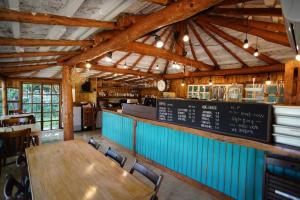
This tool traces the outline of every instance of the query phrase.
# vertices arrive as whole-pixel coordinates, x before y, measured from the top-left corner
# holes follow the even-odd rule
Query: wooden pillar
[[[7,99],[7,91],[6,80],[4,79],[2,79],[2,109],[3,115],[7,115],[8,114]]]
[[[285,68],[284,87],[284,95],[285,103],[288,104],[293,104],[300,105],[300,62],[293,60],[294,61],[290,61],[285,64]]]
[[[71,67],[67,66],[63,66],[62,75],[62,90],[63,110],[63,115],[64,135],[64,140],[72,140],[74,139],[73,128],[73,107],[72,92],[71,73]]]

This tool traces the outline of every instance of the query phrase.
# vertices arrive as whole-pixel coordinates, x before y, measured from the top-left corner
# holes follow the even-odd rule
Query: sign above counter
[[[157,117],[158,121],[172,123],[189,127],[223,134],[233,136],[250,139],[266,143],[270,143],[271,127],[271,122],[272,118],[271,115],[272,105],[261,103],[251,103],[229,102],[206,101],[194,100],[166,99],[159,99],[157,102]]]

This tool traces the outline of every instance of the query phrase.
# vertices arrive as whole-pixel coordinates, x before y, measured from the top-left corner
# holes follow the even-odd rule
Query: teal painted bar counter
[[[139,155],[155,162],[162,166],[174,171],[191,179],[225,194],[235,199],[258,200],[263,198],[264,167],[265,151],[237,144],[234,144],[194,134],[187,131],[177,130],[169,127],[161,126],[151,122],[151,120],[140,120],[136,118],[108,111],[103,111],[103,119],[102,132],[103,136],[130,150],[134,150]],[[136,123],[132,123],[135,119]]]

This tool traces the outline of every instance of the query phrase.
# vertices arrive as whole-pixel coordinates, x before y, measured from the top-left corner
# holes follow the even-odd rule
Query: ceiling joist
[[[47,52],[28,52],[10,53],[0,53],[0,58],[13,58],[28,57],[32,57],[49,56],[60,56],[71,55],[75,55],[80,53],[80,51],[51,51]]]
[[[39,24],[54,25],[75,26],[87,27],[104,28],[111,29],[115,29],[117,28],[115,23],[113,22],[100,21],[88,19],[77,18],[73,18],[69,17],[50,14],[37,13],[33,12],[30,13],[26,12],[22,12],[6,9],[0,9],[0,20],[3,21],[11,21],[25,23]]]
[[[225,15],[234,16],[269,16],[282,17],[282,12],[281,8],[216,8],[212,10],[211,11],[210,13]]]

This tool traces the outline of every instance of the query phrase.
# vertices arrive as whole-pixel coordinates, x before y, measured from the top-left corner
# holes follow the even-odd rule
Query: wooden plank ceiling
[[[12,0],[8,1],[0,0],[0,72],[2,76],[60,78],[63,65],[77,67],[76,71],[87,77],[97,77],[107,80],[141,83],[162,78],[183,78],[187,76],[195,76],[254,73],[261,72],[279,71],[283,69],[282,63],[294,57],[294,53],[289,46],[283,20],[280,3],[276,0],[208,0],[192,5],[184,1],[158,0],[147,1],[129,0],[112,0],[108,1],[92,0],[57,1],[53,0],[46,1],[38,0]],[[164,43],[160,49],[156,47],[155,35]],[[247,37],[250,46],[247,50],[243,48],[243,41]],[[86,61],[93,65],[89,71],[85,69]],[[182,39],[186,33],[190,37],[185,43]],[[256,47],[260,53],[257,57],[253,55]],[[182,11],[177,11],[178,5]],[[107,55],[111,55],[111,60],[109,60]]]

